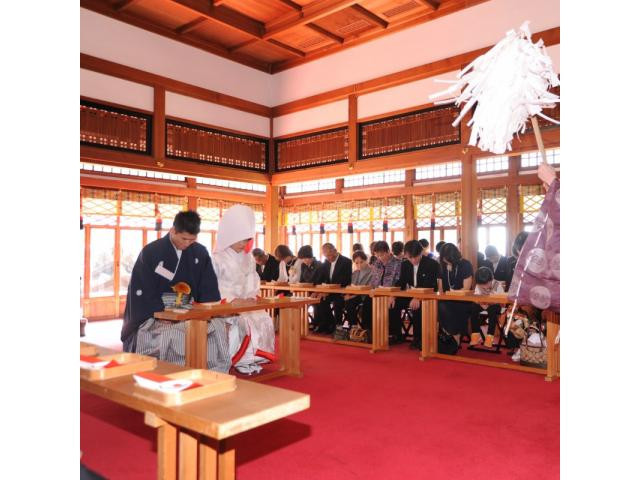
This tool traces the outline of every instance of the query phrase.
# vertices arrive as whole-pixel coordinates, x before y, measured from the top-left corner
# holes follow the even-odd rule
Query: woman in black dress
[[[438,291],[445,292],[449,290],[471,290],[473,271],[471,262],[463,258],[458,248],[454,244],[448,243],[442,246],[439,257],[441,266],[440,277],[438,280]],[[459,301],[438,301],[438,318],[440,326],[455,338],[459,346],[461,335],[468,333],[468,321],[471,311],[471,303]]]

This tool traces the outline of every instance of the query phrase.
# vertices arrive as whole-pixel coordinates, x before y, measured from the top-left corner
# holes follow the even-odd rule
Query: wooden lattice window
[[[83,188],[81,191],[82,202],[81,207],[81,213],[83,217],[83,223],[86,225],[94,225],[113,226],[117,225],[118,207],[118,191],[105,189],[91,188]]]
[[[268,144],[267,140],[204,127],[167,119],[166,124],[166,156],[173,158],[200,163],[243,168],[252,170],[267,171]]]
[[[257,232],[263,233],[264,219],[264,209],[262,204],[251,204],[240,202],[232,202],[221,200],[198,198],[197,210],[202,220],[201,229],[217,231],[221,217],[227,209],[236,204],[241,204],[249,206],[254,212]]]
[[[534,221],[540,209],[545,196],[545,195],[542,185],[521,185],[519,188],[519,192],[520,212],[522,215],[522,220],[523,224],[532,224]]]
[[[435,208],[435,227],[457,227],[460,223],[461,208],[459,192],[453,192],[451,193],[441,193],[435,194],[434,204]]]
[[[360,158],[369,158],[460,143],[460,128],[451,126],[460,111],[457,107],[449,106],[440,106],[367,122],[359,123],[360,153]]]
[[[80,105],[80,140],[81,144],[126,151],[149,154],[151,153],[151,136],[152,116],[143,113],[81,100]]]
[[[481,225],[505,225],[507,222],[507,191],[506,187],[499,188],[480,190],[480,195],[478,201],[478,211],[481,217]]]
[[[155,228],[155,205],[154,194],[144,192],[120,191],[121,207],[121,212],[120,225],[130,227]]]
[[[346,162],[348,158],[348,131],[346,127],[334,129],[280,140],[276,140],[275,148],[276,152],[276,170],[280,171]]]

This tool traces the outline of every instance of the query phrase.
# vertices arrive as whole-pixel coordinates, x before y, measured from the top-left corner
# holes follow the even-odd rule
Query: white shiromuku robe
[[[235,205],[224,213],[219,225],[219,231],[216,246],[212,258],[213,267],[217,277],[221,297],[230,301],[234,299],[255,299],[260,293],[260,279],[256,269],[255,261],[248,248],[238,253],[229,246],[236,242],[255,237],[255,217],[251,208],[241,205]],[[260,364],[274,360],[275,335],[273,321],[266,310],[240,313],[239,315],[219,319],[228,325],[227,333],[228,349],[232,366],[242,373],[249,374],[260,372],[262,368]]]

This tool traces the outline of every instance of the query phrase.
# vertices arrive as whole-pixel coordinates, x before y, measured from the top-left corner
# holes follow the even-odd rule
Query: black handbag
[[[458,344],[454,337],[448,332],[444,328],[440,328],[438,332],[438,353],[450,355],[455,355],[458,350]]]

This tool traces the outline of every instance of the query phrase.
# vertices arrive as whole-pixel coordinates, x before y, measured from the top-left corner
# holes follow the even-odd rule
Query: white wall
[[[348,121],[348,99],[338,101],[315,107],[274,118],[273,123],[273,133],[274,137],[335,124]]]
[[[149,111],[153,111],[154,105],[154,93],[152,87],[147,86],[110,76],[88,70],[80,69],[80,91],[81,95],[93,98]]]
[[[284,71],[274,75],[272,103],[277,105],[348,85],[467,52],[494,44],[501,39],[508,30],[519,27],[525,20],[529,20],[532,33],[560,26],[560,0],[492,0],[440,18],[392,34]]]
[[[269,137],[270,131],[268,118],[230,108],[216,104],[169,92],[166,92],[166,115],[178,117],[188,120],[192,120],[220,127],[231,129],[262,136]]]
[[[262,104],[271,104],[270,89],[271,75],[207,52],[85,9],[81,8],[80,13],[81,26],[80,37],[81,52],[87,54],[149,72]]]

